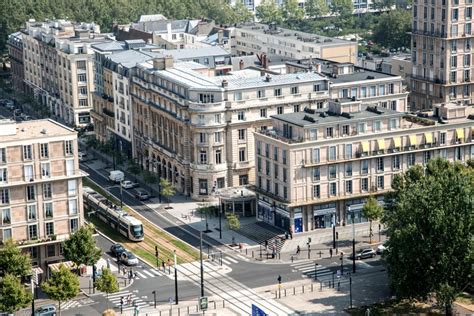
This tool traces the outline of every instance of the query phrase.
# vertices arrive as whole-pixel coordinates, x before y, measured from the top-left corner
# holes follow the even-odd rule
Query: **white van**
[[[110,171],[109,176],[109,180],[114,181],[112,182],[118,183],[122,182],[124,179],[124,173],[122,171],[118,170],[112,170],[114,171]]]

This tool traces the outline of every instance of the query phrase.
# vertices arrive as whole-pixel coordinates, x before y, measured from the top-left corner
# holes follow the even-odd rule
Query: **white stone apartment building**
[[[366,221],[361,212],[367,196],[374,195],[383,204],[383,194],[390,190],[393,177],[416,164],[424,165],[432,158],[440,157],[463,162],[474,157],[473,118],[470,107],[460,106],[453,104],[437,105],[434,116],[424,118],[413,116],[379,107],[367,106],[358,100],[340,99],[336,101],[330,101],[328,110],[307,111],[273,116],[273,129],[255,132],[256,152],[256,180],[255,188],[258,197],[257,214],[258,219],[287,230],[291,227],[294,232],[310,231],[315,229]]]
[[[324,106],[328,96],[328,80],[315,72],[280,75],[261,75],[261,71],[249,70],[239,71],[227,76],[216,76],[205,66],[191,62],[174,63],[171,57],[159,59],[138,65],[136,74],[132,79],[131,93],[132,97],[135,156],[146,169],[158,173],[161,177],[169,179],[178,191],[197,199],[207,199],[217,189],[251,183],[255,182],[254,167],[254,147],[253,132],[271,126],[270,115],[302,111],[306,107],[315,108]]]
[[[48,107],[54,117],[72,126],[86,126],[91,122],[89,113],[92,107],[92,93],[94,89],[94,74],[93,53],[90,48],[91,44],[110,40],[101,35],[99,27],[93,24],[72,24],[71,22],[62,20],[42,22],[37,22],[33,20],[26,23],[26,27],[22,32],[25,85],[27,91]]]
[[[299,59],[321,58],[338,62],[345,62],[356,63],[358,52],[357,42],[350,41],[287,29],[279,27],[275,24],[266,25],[259,23],[248,23],[237,25],[233,31],[231,41],[232,53],[235,55],[246,55],[266,53],[269,56],[276,55],[287,58],[290,60]]]
[[[79,169],[77,135],[75,131],[52,120],[40,120],[17,123],[3,119],[0,123],[0,247],[3,242],[10,238],[17,242],[23,250],[30,253],[33,265],[41,268],[46,272],[47,265],[62,260],[62,251],[61,242],[66,239],[84,223],[82,197],[82,177],[86,175]]]

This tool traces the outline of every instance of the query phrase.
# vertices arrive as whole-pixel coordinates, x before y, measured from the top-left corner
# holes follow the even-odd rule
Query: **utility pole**
[[[122,185],[123,179],[120,183],[120,208],[123,208],[123,193],[122,189],[123,191]]]
[[[334,213],[332,226],[333,228],[333,249],[337,248],[336,247],[336,224],[335,215]]]
[[[318,264],[316,262],[314,268],[315,273],[314,278],[315,282],[317,279],[317,268]]]
[[[202,247],[202,231],[200,231],[200,271],[201,281],[200,279],[201,287],[201,297],[204,297],[204,273],[203,264]]]
[[[343,274],[343,257],[344,253],[342,251],[340,254],[341,268],[341,277]]]
[[[278,283],[278,288],[279,298],[281,298],[281,283],[282,279],[280,274],[277,279]]]
[[[159,269],[159,254],[158,247],[159,246],[155,245],[155,250],[156,264]]]
[[[222,239],[222,223],[221,225],[222,217],[222,208],[220,195],[218,196],[219,202],[219,238]]]
[[[355,247],[355,215],[356,214],[352,213],[352,228],[353,236],[352,245],[353,259],[352,257],[353,263],[353,267],[352,272],[355,273],[356,273],[356,266],[355,262],[356,258]],[[348,209],[350,210],[350,206]]]
[[[154,308],[156,309],[157,304],[156,295],[156,291],[154,291],[156,290],[152,291],[153,297],[154,295]]]
[[[177,261],[176,250],[174,250],[174,261],[175,279],[175,304],[178,305],[178,282],[177,265]]]
[[[349,281],[350,289],[350,307],[352,310],[352,277],[350,273],[349,274],[349,279],[350,283]]]

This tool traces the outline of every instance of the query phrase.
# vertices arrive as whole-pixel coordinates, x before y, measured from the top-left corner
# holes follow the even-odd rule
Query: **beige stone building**
[[[22,248],[30,253],[33,265],[40,267],[45,271],[47,265],[62,260],[62,250],[61,243],[84,223],[82,197],[82,178],[85,174],[80,170],[77,155],[78,146],[76,132],[52,120],[40,120],[17,123],[3,119],[0,123],[0,247],[3,242],[11,237]]]
[[[94,72],[93,53],[90,47],[93,43],[112,41],[101,35],[98,25],[91,24],[74,24],[68,21],[61,20],[44,22],[37,22],[33,20],[26,23],[26,27],[22,32],[24,74],[26,91],[37,98],[40,102],[49,108],[54,118],[62,121],[72,126],[85,126],[91,123],[89,112],[92,108],[92,94],[94,90]]]
[[[383,204],[383,194],[390,190],[393,177],[416,164],[425,165],[431,158],[440,157],[463,162],[474,158],[473,117],[469,115],[472,108],[453,104],[437,104],[433,115],[423,118],[398,112],[384,108],[362,104],[361,100],[340,99],[329,103],[329,109],[277,115],[273,117],[273,129],[255,132],[256,150],[256,182],[255,187],[258,197],[258,219],[285,229],[292,227],[294,232],[300,232],[357,222],[366,221],[361,211],[367,197],[372,194]]]
[[[473,50],[474,38],[472,31],[473,5],[472,0],[454,0],[430,1],[414,0],[412,8],[413,17],[412,36],[412,76],[410,102],[413,109],[430,109],[435,103],[458,101],[462,104],[474,104]]]
[[[266,54],[269,56],[275,55],[293,60],[294,59],[322,58],[338,62],[345,62],[356,63],[358,53],[357,42],[350,41],[287,29],[281,28],[273,24],[268,25],[257,23],[249,23],[236,26],[231,37],[232,53],[236,55]]]
[[[157,173],[163,178],[168,178],[178,191],[197,199],[206,199],[215,191],[222,188],[253,183],[255,179],[254,168],[254,131],[268,128],[271,124],[270,115],[301,111],[305,108],[323,108],[328,99],[328,80],[315,72],[278,75],[262,75],[260,71],[250,70],[237,71],[227,76],[217,76],[205,66],[191,62],[174,62],[171,57],[164,57],[138,65],[131,86],[134,147],[134,155],[145,168]]]

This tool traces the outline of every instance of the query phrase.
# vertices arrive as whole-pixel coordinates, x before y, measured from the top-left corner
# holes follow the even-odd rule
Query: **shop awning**
[[[425,133],[425,144],[432,144],[433,142],[433,137],[431,132],[429,133]]]
[[[378,150],[385,150],[385,140],[383,139],[378,139],[377,142],[378,146]]]
[[[459,139],[463,141],[464,141],[464,130],[463,128],[459,128],[457,129],[456,130],[456,135],[457,139]]]
[[[66,262],[62,262],[50,264],[49,263],[48,267],[50,270],[55,272],[59,271],[61,265],[64,265],[66,268],[71,269],[74,267],[74,263],[71,261],[64,261]]]
[[[394,143],[394,148],[401,148],[401,137],[396,137],[393,139]]]
[[[367,141],[363,141],[362,143],[361,141],[362,151],[363,152],[369,152],[369,142]]]
[[[411,146],[416,146],[417,144],[417,136],[415,135],[409,135],[410,145]]]

